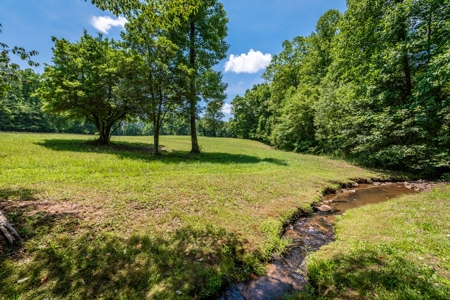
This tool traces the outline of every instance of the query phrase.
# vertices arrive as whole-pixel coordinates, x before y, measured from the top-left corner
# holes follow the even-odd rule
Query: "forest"
[[[13,70],[15,79],[1,100],[0,117],[0,131],[54,132],[99,134],[99,139],[107,143],[110,135],[154,135],[156,144],[159,135],[192,135],[194,153],[198,150],[195,140],[196,135],[252,139],[264,142],[282,150],[339,156],[366,166],[406,171],[436,178],[449,171],[450,151],[450,65],[449,4],[443,0],[418,1],[348,1],[348,10],[341,14],[338,10],[329,10],[318,20],[315,32],[283,42],[283,51],[275,56],[263,76],[264,81],[233,100],[233,117],[225,122],[221,110],[225,97],[226,84],[221,81],[222,75],[212,67],[225,57],[228,46],[225,41],[227,18],[222,6],[214,1],[206,5],[215,11],[195,11],[197,26],[215,26],[215,35],[203,36],[200,29],[191,24],[175,6],[160,8],[171,13],[154,15],[151,4],[138,6],[132,1],[123,7],[108,1],[97,3],[100,7],[127,14],[130,20],[120,41],[109,40],[101,36],[93,37],[85,33],[76,44],[54,38],[53,63],[46,66],[44,74],[37,74],[30,70]],[[185,35],[181,33],[190,24],[193,31]]]
[[[449,126],[450,116],[450,36],[449,32],[450,6],[448,1],[348,1],[348,8],[344,15],[335,10],[328,11],[319,19],[315,32],[306,37],[299,37],[283,43],[283,51],[275,57],[263,76],[267,82],[256,86],[232,102],[235,114],[231,126],[238,137],[261,140],[278,148],[292,151],[331,154],[351,159],[368,166],[411,171],[427,175],[436,175],[448,169],[450,154]]]

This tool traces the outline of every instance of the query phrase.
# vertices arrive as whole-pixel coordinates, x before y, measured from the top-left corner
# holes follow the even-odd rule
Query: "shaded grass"
[[[404,196],[384,203],[351,210],[337,223],[337,240],[311,256],[308,266],[308,274],[317,288],[318,295],[313,293],[312,298],[337,299],[450,299],[450,293],[450,185],[427,193]],[[308,295],[298,295],[295,299],[308,299]]]
[[[223,283],[244,279],[252,273],[260,274],[264,273],[264,263],[274,251],[282,251],[286,243],[278,237],[285,221],[300,209],[307,209],[332,182],[349,182],[351,178],[367,178],[379,175],[335,159],[277,151],[263,144],[247,140],[200,138],[203,154],[193,156],[189,155],[190,142],[188,137],[162,137],[161,143],[166,148],[161,156],[152,156],[148,137],[134,137],[114,138],[112,146],[106,147],[88,143],[92,137],[68,135],[13,134],[0,133],[0,209],[5,212],[24,237],[22,243],[13,249],[3,247],[0,259],[0,298],[39,299],[83,299],[88,298],[117,299],[179,299],[204,298],[215,294]]]
[[[119,299],[166,299],[175,297],[174,290],[181,290],[184,294],[178,298],[188,299],[193,295],[200,297],[210,296],[216,292],[225,280],[232,280],[226,275],[236,273],[235,261],[229,261],[232,257],[232,250],[240,247],[238,241],[225,233],[210,227],[202,229],[184,228],[177,230],[169,236],[145,234],[134,234],[127,238],[104,232],[92,232],[78,233],[75,239],[67,232],[70,227],[78,225],[77,220],[64,219],[57,227],[49,226],[49,215],[36,216],[35,222],[47,227],[43,230],[51,230],[53,238],[41,239],[34,246],[41,251],[35,251],[19,270],[6,260],[0,261],[2,292],[8,297],[40,298]],[[213,239],[218,246],[214,248],[207,248],[207,252],[187,251],[185,246],[190,243],[198,243],[199,248],[205,248]],[[24,278],[29,278],[23,284],[10,284]],[[206,260],[199,263],[197,258],[199,254]]]

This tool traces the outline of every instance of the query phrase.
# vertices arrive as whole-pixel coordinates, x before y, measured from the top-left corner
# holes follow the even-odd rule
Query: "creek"
[[[323,205],[314,207],[315,213],[308,216],[302,217],[287,227],[282,236],[292,241],[285,254],[281,255],[273,254],[271,263],[267,266],[268,272],[266,276],[256,278],[248,282],[235,284],[227,288],[220,296],[219,300],[265,300],[280,299],[284,295],[303,290],[308,284],[306,276],[306,263],[308,254],[331,242],[335,239],[333,226],[337,216],[344,214],[347,210],[365,205],[383,202],[401,195],[414,193],[431,188],[435,185],[420,181],[414,182],[394,183],[390,182],[384,183],[377,182],[370,184],[361,184],[351,189],[341,189],[334,194],[329,194],[323,197]]]

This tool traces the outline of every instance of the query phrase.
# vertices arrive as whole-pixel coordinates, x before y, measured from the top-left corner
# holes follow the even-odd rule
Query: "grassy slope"
[[[319,289],[319,294],[326,299],[403,299],[407,300],[418,299],[450,299],[450,185],[427,193],[405,196],[377,205],[371,205],[349,211],[337,224],[337,241],[329,245],[312,255],[308,265],[308,273]]]
[[[350,178],[375,176],[374,174],[341,161],[319,157],[276,151],[265,145],[247,140],[200,138],[203,154],[196,156],[187,156],[190,144],[188,137],[162,137],[161,142],[169,151],[159,158],[149,155],[150,138],[144,137],[113,138],[115,146],[106,148],[87,144],[90,137],[71,135],[49,135],[0,133],[0,207],[17,227],[24,238],[22,245],[13,250],[6,248],[0,258],[0,298],[16,296],[20,299],[70,298],[77,299],[95,298],[160,299],[203,297],[215,292],[224,281],[244,278],[251,272],[263,272],[261,261],[268,257],[274,248],[282,248],[285,243],[278,238],[282,223],[299,208],[306,208],[331,181],[346,181]]]

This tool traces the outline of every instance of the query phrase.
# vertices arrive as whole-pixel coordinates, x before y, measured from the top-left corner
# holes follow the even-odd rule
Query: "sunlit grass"
[[[347,182],[353,178],[369,178],[377,175],[342,161],[321,157],[276,151],[261,143],[246,140],[201,138],[202,154],[193,156],[188,154],[190,143],[189,137],[162,137],[161,143],[166,151],[159,157],[151,156],[151,137],[114,137],[112,146],[104,147],[89,143],[94,138],[78,135],[55,135],[0,133],[0,207],[18,228],[24,238],[21,245],[13,249],[4,249],[1,258],[0,285],[0,298],[17,297],[21,299],[50,298],[84,298],[161,299],[203,297],[214,294],[223,283],[234,280],[242,280],[251,273],[264,273],[263,263],[272,252],[286,244],[278,239],[283,223],[299,209],[307,209],[332,182]],[[21,283],[16,283],[23,278],[29,278]]]

